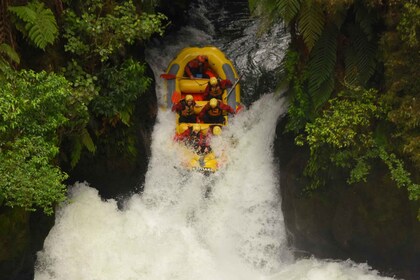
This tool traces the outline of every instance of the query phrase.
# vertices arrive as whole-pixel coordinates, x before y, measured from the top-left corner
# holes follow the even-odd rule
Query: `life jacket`
[[[215,86],[211,86],[210,82],[209,85],[209,94],[211,97],[215,97],[216,98],[222,95],[223,91],[220,85],[220,82],[217,82],[219,83]]]
[[[193,74],[201,73],[201,74],[205,73],[205,72],[209,67],[209,66],[208,62],[204,63],[200,63],[197,59],[195,59],[191,61],[187,64],[188,70]],[[188,71],[187,72],[187,74],[190,74]]]
[[[208,111],[207,110],[208,115],[216,117],[216,116],[220,116],[222,113],[222,111],[218,104],[215,108],[211,108],[211,106]]]
[[[194,100],[190,107],[188,105],[185,100],[182,100],[181,102],[183,109],[181,112],[181,115],[187,117],[195,114],[194,107],[195,107],[195,103]]]

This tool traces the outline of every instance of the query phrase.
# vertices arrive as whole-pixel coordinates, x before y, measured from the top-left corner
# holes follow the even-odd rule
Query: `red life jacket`
[[[217,82],[219,83],[215,86],[211,86],[209,82],[209,95],[212,97],[216,98],[222,95],[223,91],[220,85],[220,82]]]
[[[181,103],[183,107],[183,110],[181,111],[181,115],[187,117],[195,114],[194,107],[195,107],[195,103],[193,100],[193,102],[189,107],[185,100],[182,100]]]
[[[222,113],[222,111],[218,104],[215,108],[211,108],[211,106],[207,112],[210,116],[220,116]]]

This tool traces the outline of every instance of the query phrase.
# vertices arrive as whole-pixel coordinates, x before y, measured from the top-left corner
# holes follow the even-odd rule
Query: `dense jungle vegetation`
[[[99,144],[112,145],[117,153],[129,158],[135,155],[135,134],[130,131],[135,102],[150,86],[152,80],[146,73],[146,65],[138,51],[150,37],[162,35],[169,23],[166,16],[155,11],[158,1],[78,0],[36,0],[32,1],[0,0],[0,205],[23,207],[27,210],[42,209],[47,213],[52,213],[54,204],[65,199],[66,188],[63,182],[68,177],[62,166],[76,167],[82,153],[95,153]],[[313,182],[307,187],[309,191],[323,187],[331,174],[338,169],[347,171],[349,184],[366,180],[373,165],[382,164],[388,171],[396,186],[406,188],[410,199],[418,201],[420,194],[418,171],[420,166],[420,108],[418,100],[419,86],[419,39],[420,9],[417,1],[353,0],[249,0],[250,10],[256,16],[261,18],[261,31],[280,19],[286,23],[291,35],[291,42],[284,62],[290,102],[287,131],[295,135],[297,145],[308,147],[309,159],[304,173]]]
[[[310,180],[307,191],[311,191],[324,187],[333,173],[345,171],[348,175],[348,184],[366,181],[373,165],[381,165],[387,169],[396,186],[407,189],[410,200],[418,201],[420,197],[419,177],[420,159],[420,107],[419,100],[420,84],[416,77],[420,77],[419,66],[420,7],[418,1],[378,0],[344,0],[340,1],[324,0],[265,0],[259,1],[249,0],[250,8],[253,14],[261,18],[261,30],[282,19],[286,23],[291,35],[291,42],[284,62],[290,105],[287,116],[287,132],[295,135],[295,143],[300,146],[306,146],[310,155],[304,173]]]
[[[156,1],[104,1],[98,0],[76,1],[66,0],[44,1],[25,1],[1,0],[0,12],[0,194],[0,205],[23,208],[27,210],[41,209],[48,214],[52,214],[54,204],[65,199],[66,189],[63,182],[68,176],[63,170],[63,166],[75,167],[84,151],[94,153],[101,142],[113,147],[114,152],[128,158],[135,155],[135,133],[129,131],[136,101],[151,85],[152,79],[146,73],[146,65],[139,51],[153,34],[162,35],[168,23],[167,16],[155,12]]]

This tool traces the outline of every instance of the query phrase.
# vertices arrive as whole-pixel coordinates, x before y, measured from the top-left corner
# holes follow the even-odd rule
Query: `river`
[[[287,243],[286,234],[280,202],[278,165],[273,153],[276,125],[287,109],[287,103],[280,93],[274,93],[275,85],[281,69],[281,60],[288,43],[288,36],[281,24],[276,25],[264,36],[258,38],[258,24],[245,13],[246,7],[233,11],[217,2],[205,5],[200,0],[191,8],[190,13],[199,17],[192,17],[190,25],[160,40],[151,41],[147,51],[147,60],[155,73],[158,104],[163,104],[163,82],[159,77],[170,61],[183,47],[195,45],[214,45],[224,51],[244,77],[241,83],[246,110],[238,114],[221,136],[212,143],[216,153],[228,155],[227,164],[217,173],[207,177],[199,173],[188,173],[178,168],[181,149],[171,140],[174,132],[175,115],[161,105],[152,136],[151,156],[142,193],[133,194],[120,209],[114,199],[102,200],[95,188],[90,187],[88,183],[78,183],[71,187],[69,201],[61,206],[57,212],[55,224],[45,241],[43,250],[38,253],[35,280],[57,279],[116,280],[142,279],[153,280],[181,279],[220,280],[289,280],[308,279],[312,280],[389,279],[381,276],[365,264],[357,264],[351,261],[320,260],[313,258],[295,260]],[[238,1],[237,5],[244,5],[245,1]]]

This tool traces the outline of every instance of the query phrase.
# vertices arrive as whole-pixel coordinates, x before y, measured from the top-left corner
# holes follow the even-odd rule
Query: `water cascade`
[[[119,280],[139,279],[156,280],[178,279],[223,280],[309,279],[314,280],[337,279],[356,280],[387,279],[379,276],[365,264],[356,264],[350,261],[323,261],[312,258],[295,260],[287,246],[283,217],[280,206],[279,177],[272,147],[277,122],[285,111],[287,105],[281,95],[257,91],[263,87],[257,85],[266,71],[277,71],[281,65],[277,50],[286,47],[288,36],[280,32],[281,26],[276,27],[271,31],[276,40],[269,36],[261,39],[255,39],[256,24],[248,20],[243,23],[244,34],[228,42],[213,38],[214,28],[208,33],[188,25],[170,38],[152,43],[147,52],[148,61],[156,76],[156,92],[159,102],[163,104],[163,84],[158,76],[178,51],[187,46],[213,44],[222,49],[246,77],[243,86],[245,100],[255,99],[247,109],[237,116],[219,138],[214,138],[212,144],[217,154],[226,156],[227,165],[215,174],[207,177],[202,174],[185,172],[179,165],[182,154],[180,147],[172,141],[175,116],[171,111],[160,106],[153,134],[152,153],[146,177],[143,193],[132,195],[124,204],[123,209],[119,209],[115,200],[101,200],[97,190],[86,183],[78,183],[71,187],[70,199],[58,209],[55,224],[45,241],[43,250],[39,252],[35,274],[35,280],[55,279],[60,280],[82,279]],[[279,43],[276,52],[272,51],[275,40]]]

